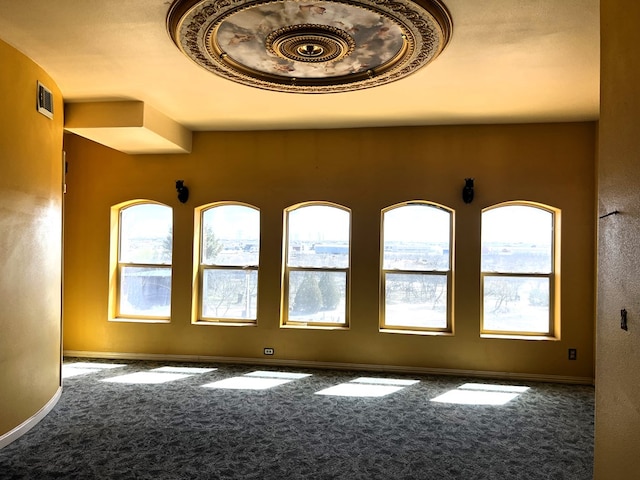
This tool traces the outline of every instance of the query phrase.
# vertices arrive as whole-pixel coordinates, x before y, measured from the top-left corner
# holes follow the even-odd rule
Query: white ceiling
[[[171,41],[165,23],[170,0],[0,0],[0,38],[26,54],[53,77],[67,102],[118,100],[139,100],[193,131],[352,127],[370,126],[577,121],[598,119],[599,112],[599,0],[444,0],[453,18],[454,28],[451,43],[434,62],[411,76],[387,85],[355,92],[331,94],[298,94],[273,92],[235,84],[208,72],[183,55]]]

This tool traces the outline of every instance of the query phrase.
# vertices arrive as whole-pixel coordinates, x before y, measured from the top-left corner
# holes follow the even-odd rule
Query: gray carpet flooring
[[[257,479],[335,479],[512,480],[543,479],[586,480],[592,479],[594,388],[587,386],[481,380],[466,378],[249,366],[65,359],[63,395],[53,411],[28,433],[0,451],[0,479]]]

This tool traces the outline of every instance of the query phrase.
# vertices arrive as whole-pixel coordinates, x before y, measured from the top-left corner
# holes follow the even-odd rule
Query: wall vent
[[[39,82],[37,84],[37,111],[49,118],[53,118],[53,94],[49,89]]]

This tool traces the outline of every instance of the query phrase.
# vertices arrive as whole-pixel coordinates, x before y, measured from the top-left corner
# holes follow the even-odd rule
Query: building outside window
[[[559,329],[559,273],[558,228],[560,211],[551,207],[527,202],[509,202],[485,209],[482,214],[481,294],[482,306],[482,333],[533,336],[557,336]]]
[[[430,202],[414,201],[388,207],[382,213],[381,329],[452,332],[452,264],[453,246],[452,242],[453,214],[450,209]]]
[[[350,212],[347,208],[324,202],[310,202],[291,207],[285,211],[285,236],[283,282],[283,325],[348,327],[350,260],[350,239],[351,235]]]

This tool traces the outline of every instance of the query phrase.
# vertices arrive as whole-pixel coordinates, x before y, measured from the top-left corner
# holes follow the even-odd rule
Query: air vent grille
[[[39,82],[38,81],[37,88],[37,110],[41,113],[49,118],[53,118],[53,94],[49,89]]]

